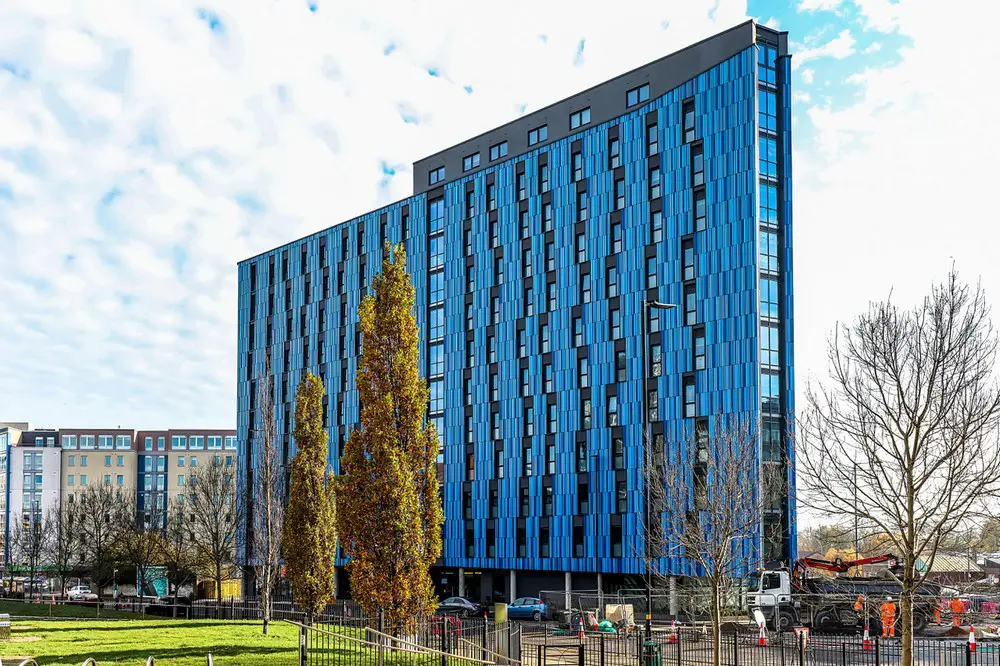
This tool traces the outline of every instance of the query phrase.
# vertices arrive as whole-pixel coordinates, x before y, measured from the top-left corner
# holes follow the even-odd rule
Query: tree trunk
[[[221,619],[222,596],[221,592],[222,578],[221,566],[216,564],[215,570],[216,596],[216,619]]]
[[[900,597],[901,625],[901,657],[900,666],[913,666],[913,621],[914,601],[913,597],[915,585],[912,579],[912,566],[907,566]]]
[[[721,601],[719,597],[720,587],[719,582],[713,577],[710,584],[712,597],[711,606],[712,638],[713,645],[712,646],[713,666],[720,666],[721,662],[721,649],[722,645],[721,636]]]

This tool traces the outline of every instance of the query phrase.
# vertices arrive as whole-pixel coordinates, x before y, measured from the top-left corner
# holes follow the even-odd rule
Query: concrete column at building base
[[[509,572],[509,594],[508,603],[512,603],[517,597],[517,588],[516,571],[512,569]]]
[[[458,572],[458,596],[462,597],[466,597],[465,582],[465,571],[463,567],[459,567]]]
[[[572,606],[572,577],[571,573],[567,571],[564,575],[565,607],[568,611]]]
[[[677,580],[676,576],[670,576],[668,579],[669,603],[669,612],[672,617],[676,618],[678,614],[678,599]]]
[[[603,585],[603,580],[602,573],[599,572],[596,574],[597,578],[597,586],[598,608],[599,614],[603,619],[605,607]]]

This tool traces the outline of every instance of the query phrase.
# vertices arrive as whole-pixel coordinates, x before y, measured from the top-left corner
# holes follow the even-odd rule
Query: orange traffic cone
[[[764,624],[761,622],[759,631],[758,646],[762,647],[767,646],[767,641]]]
[[[578,630],[578,638],[581,642],[585,640],[584,619],[581,613]]]
[[[673,644],[678,642],[677,630],[676,619],[674,619],[671,626],[671,632],[668,638],[668,643]]]
[[[970,626],[969,643],[969,652],[976,652],[976,643],[975,630],[973,626]]]
[[[863,650],[868,651],[872,650],[872,644],[869,632],[869,628],[867,622],[864,627],[863,642]]]

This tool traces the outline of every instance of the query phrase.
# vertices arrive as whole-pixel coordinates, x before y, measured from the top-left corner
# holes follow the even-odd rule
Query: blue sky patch
[[[225,33],[225,27],[219,15],[213,11],[205,8],[199,8],[197,11],[197,15],[199,19],[206,23],[209,28],[213,33],[220,34]]]

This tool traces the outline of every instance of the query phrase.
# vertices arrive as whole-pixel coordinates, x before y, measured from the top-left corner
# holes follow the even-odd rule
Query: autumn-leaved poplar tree
[[[296,396],[294,436],[297,452],[291,463],[290,498],[284,521],[282,542],[287,574],[295,601],[306,611],[308,624],[335,596],[336,508],[332,479],[327,466],[328,438],[323,423],[323,403],[325,392],[321,379],[308,372],[299,384]]]
[[[414,290],[405,268],[405,248],[384,246],[381,276],[374,278],[374,295],[364,298],[359,314],[364,346],[356,378],[360,404],[360,427],[351,432],[341,460],[341,476],[338,481],[339,526],[342,546],[350,561],[348,565],[353,595],[368,613],[383,611],[390,626],[399,627],[434,609],[435,595],[429,569],[441,553],[442,510],[438,494],[439,483],[435,464],[438,447],[438,432],[425,418],[430,392],[418,369],[419,334],[414,315]]]

